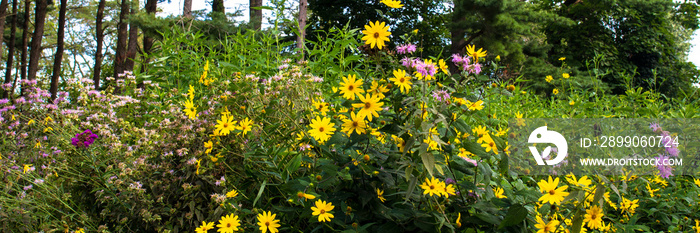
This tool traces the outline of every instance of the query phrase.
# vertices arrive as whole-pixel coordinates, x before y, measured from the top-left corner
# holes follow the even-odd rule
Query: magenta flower
[[[76,134],[76,136],[75,137],[71,139],[73,145],[79,148],[83,147],[86,148],[93,143],[94,143],[94,140],[98,138],[98,136],[92,133],[91,130],[86,130],[82,133]]]

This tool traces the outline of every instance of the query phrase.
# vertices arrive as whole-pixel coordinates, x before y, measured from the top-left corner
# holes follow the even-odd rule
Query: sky
[[[700,68],[700,30],[697,30],[693,36],[691,42],[691,49],[688,55],[688,60]],[[159,4],[159,8],[163,10],[157,16],[166,16],[172,14],[177,15],[181,14],[182,10],[183,0],[171,0],[170,4],[166,2]],[[249,0],[225,0],[224,3],[227,12],[232,12],[238,9],[247,9]],[[201,10],[206,10],[210,9],[210,5],[205,2],[209,1],[201,0],[193,0],[193,4],[192,11]],[[238,21],[247,21],[249,12],[246,10],[243,11],[243,16],[234,19]],[[264,0],[263,5],[270,5],[269,1]],[[264,15],[269,17],[268,13],[264,13],[268,11],[263,9]],[[264,27],[266,23],[264,19],[263,25]]]

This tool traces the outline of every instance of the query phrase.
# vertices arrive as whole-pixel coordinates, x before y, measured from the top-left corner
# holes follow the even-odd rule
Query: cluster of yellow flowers
[[[258,225],[261,232],[265,233],[269,230],[271,233],[275,233],[279,232],[278,228],[282,225],[278,224],[280,220],[276,219],[276,214],[273,214],[269,211],[264,211],[257,215]],[[218,228],[217,232],[222,233],[230,233],[241,230],[241,224],[238,216],[233,214],[223,215],[216,226]],[[209,230],[214,229],[215,222],[209,222],[203,221],[201,225],[195,229],[196,233],[207,233]]]
[[[420,187],[424,190],[423,194],[426,195],[430,195],[431,197],[434,195],[440,196],[449,197],[449,195],[456,195],[455,187],[451,184],[448,184],[433,177],[429,178],[431,179],[426,178],[424,183],[422,183]]]

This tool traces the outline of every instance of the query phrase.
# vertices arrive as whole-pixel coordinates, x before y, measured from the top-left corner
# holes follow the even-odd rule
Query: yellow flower
[[[341,87],[340,88],[340,94],[343,94],[343,98],[345,98],[349,100],[355,100],[355,95],[360,95],[361,97],[361,93],[364,93],[364,89],[363,91],[362,86],[363,81],[360,79],[356,80],[356,76],[351,74],[346,77],[343,77],[343,82],[340,83]]]
[[[323,222],[330,221],[331,218],[334,218],[334,215],[330,213],[334,208],[334,207],[331,202],[326,203],[326,202],[321,200],[317,200],[315,203],[315,207],[311,207],[313,217],[314,216],[318,216],[318,220],[319,222]]]
[[[77,233],[85,233],[85,232],[84,228],[79,228],[74,232]]]
[[[587,176],[583,176],[578,180],[577,180],[575,175],[572,173],[568,175],[567,174],[565,178],[571,185],[583,187],[585,189],[589,187],[592,183],[592,182]]]
[[[372,48],[376,47],[381,50],[385,46],[385,41],[389,41],[388,37],[392,34],[388,31],[389,27],[383,22],[376,21],[375,23],[371,22],[367,25],[365,25],[365,29],[361,32],[366,35],[361,39],[365,41],[365,44],[370,44]]]
[[[257,215],[258,225],[260,226],[259,229],[262,233],[266,233],[268,230],[272,233],[276,233],[280,231],[276,228],[279,228],[281,225],[277,222],[281,221],[274,218],[276,218],[276,214],[271,214],[271,211],[266,211],[268,212],[263,211],[262,213]]]
[[[445,61],[442,59],[441,58],[438,62],[438,66],[439,68],[444,74],[449,75],[449,73],[448,66],[447,66]]]
[[[41,148],[41,144],[40,141],[37,141],[34,148]]]
[[[554,78],[550,75],[547,75],[545,79],[546,82],[550,83],[553,79]]]
[[[231,233],[239,230],[240,222],[238,218],[238,216],[231,214],[224,216],[219,220],[219,224],[217,224],[218,229],[217,232],[224,233]]]
[[[652,189],[649,184],[648,182],[646,185],[646,187],[650,195],[650,197],[654,198],[652,197],[654,197],[654,192],[660,190],[658,189]]]
[[[494,195],[495,197],[500,199],[502,198],[506,198],[508,197],[504,195],[504,190],[502,188],[498,187],[499,188],[493,188]]]
[[[632,201],[623,197],[622,201],[620,204],[621,213],[623,214],[626,212],[631,213],[629,214],[634,214],[636,209],[639,205],[638,204],[639,200],[634,200]]]
[[[393,78],[389,78],[389,81],[391,81],[395,83],[393,84],[399,87],[401,92],[405,94],[408,93],[408,92],[411,88],[412,83],[410,81],[410,76],[406,76],[406,72],[403,70],[394,70],[393,73],[394,77]]]
[[[496,154],[498,154],[498,150],[494,141],[490,136],[489,134],[485,134],[484,137],[480,138],[481,141],[482,139],[483,144],[480,146],[484,147],[486,153],[492,151]]]
[[[27,125],[31,125],[32,124],[36,122],[32,119],[30,119],[27,123]]]
[[[204,84],[206,86],[208,86],[210,82],[209,78],[208,80],[207,78],[209,67],[209,62],[207,59],[205,66],[204,65],[204,70],[201,76],[200,75],[199,83]]]
[[[461,213],[458,213],[458,217],[455,223],[456,223],[457,228],[460,228],[462,224],[461,223]]]
[[[184,105],[185,109],[183,110],[186,114],[188,117],[188,118],[193,120],[198,116],[197,109],[196,109],[192,100],[193,99],[190,99],[186,100]]]
[[[504,129],[499,126],[499,130],[496,132],[496,136],[499,137],[504,136],[508,133],[509,129],[509,128]]]
[[[331,122],[330,123],[331,119],[326,117],[322,118],[321,119],[318,115],[315,120],[314,118],[311,123],[311,130],[309,130],[310,136],[316,139],[319,143],[323,143],[327,141],[332,136],[336,129],[334,127],[335,124]]]
[[[538,182],[539,189],[544,195],[537,200],[543,203],[549,202],[551,204],[560,204],[560,202],[564,200],[565,197],[569,195],[569,193],[564,191],[568,188],[567,184],[558,188],[557,187],[559,183],[559,178],[552,180],[552,176],[548,176],[548,181],[542,180]]]
[[[483,126],[480,125],[472,129],[472,132],[477,136],[480,138],[484,137],[484,135],[486,135],[490,132],[485,128],[487,127]],[[477,142],[480,143],[482,142],[478,140]]]
[[[53,122],[53,119],[49,116],[48,116],[44,119],[44,123],[45,125],[51,122]]]
[[[557,95],[559,92],[560,91],[556,88],[554,88],[552,92],[554,95]]]
[[[696,219],[695,222],[695,226],[692,228],[697,232],[695,233],[700,233],[700,220]]]
[[[567,73],[563,73],[562,76],[564,79],[567,79],[571,76]]]
[[[694,179],[694,183],[698,186],[700,187],[700,179]]]
[[[196,170],[196,175],[199,175],[199,171],[200,167],[201,159],[197,159]]]
[[[303,198],[306,200],[312,199],[311,200],[315,199],[315,196],[310,194],[307,194],[303,192],[299,191],[297,194],[297,197],[299,198]]]
[[[47,127],[42,131],[45,133],[50,132],[48,131],[53,131],[53,128],[51,127]]]
[[[383,3],[389,7],[394,8],[399,8],[403,7],[403,6],[399,0],[381,0],[381,3]]]
[[[484,108],[482,99],[475,102],[470,102],[472,101],[467,100],[467,105],[469,110],[471,111],[475,111],[482,110]]]
[[[194,87],[191,85],[189,85],[188,94],[188,98],[191,100],[193,100],[194,96],[194,91],[195,93]]]
[[[385,97],[384,93],[388,92],[390,90],[385,86],[387,85],[379,85],[377,81],[372,81],[371,86],[368,92],[366,93],[369,93],[373,95],[376,95],[381,99]]]
[[[235,198],[238,194],[239,193],[235,190],[232,190],[228,192],[227,191],[226,196],[228,198]]]
[[[363,118],[361,118],[353,112],[351,112],[351,119],[345,119],[344,122],[343,127],[341,131],[347,133],[349,136],[354,130],[357,134],[361,134],[366,133],[366,129],[367,127],[366,123]]]
[[[209,222],[208,224],[205,220],[204,222],[203,220],[202,225],[201,225],[195,229],[196,233],[207,233],[208,231],[209,230],[214,229],[214,222]]]
[[[571,106],[575,105],[575,101],[571,100],[569,103],[570,107]]]
[[[31,170],[32,166],[31,164],[24,164],[23,167],[23,174],[26,174],[27,171]]]
[[[518,111],[518,112],[515,113],[516,121],[516,126],[525,126],[525,120],[521,118],[523,118],[523,114]]]
[[[219,134],[224,136],[229,134],[231,131],[235,130],[235,124],[238,122],[234,121],[233,122],[233,117],[231,116],[222,115],[221,120],[217,120],[217,125],[215,125],[215,132]]]
[[[384,191],[379,189],[380,188],[376,188],[376,191],[378,199],[380,199],[380,200],[382,203],[385,202],[386,199],[383,196]]]
[[[213,143],[210,139],[209,141],[204,143],[204,146],[206,149],[205,153],[208,154],[212,151],[213,147]]]
[[[246,117],[246,118],[240,121],[238,126],[237,129],[243,131],[241,132],[244,136],[248,133],[246,132],[250,132],[252,127],[250,126],[254,123],[251,120]]]
[[[358,113],[358,117],[362,118],[367,117],[371,123],[373,116],[378,117],[378,111],[381,111],[383,103],[380,102],[380,98],[375,95],[369,96],[371,95],[367,94],[364,98],[361,94],[359,98],[362,103],[352,104],[353,108],[360,108]]]
[[[566,58],[565,57],[561,57],[557,60],[562,61],[564,61]]]
[[[482,48],[479,48],[479,50],[477,52],[474,45],[469,45],[466,47],[467,51],[467,55],[471,56],[474,60],[473,59],[474,63],[477,63],[480,57],[484,57],[487,56],[487,52],[486,50],[482,51]]]
[[[603,221],[602,219],[603,215],[602,211],[597,205],[593,205],[591,208],[586,210],[586,213],[584,217],[584,223],[587,223],[587,227],[593,229],[598,229],[603,226],[602,225]]]
[[[424,190],[423,194],[425,195],[427,194],[431,196],[435,195],[439,196],[443,195],[443,193],[445,189],[445,183],[433,177],[429,178],[431,179],[425,178],[425,182],[422,183],[420,187]]]
[[[540,215],[537,215],[536,220],[537,224],[534,226],[538,229],[537,233],[544,233],[555,232],[556,229],[560,222],[557,220],[551,219],[553,220],[551,220],[545,224],[543,220]]]
[[[416,29],[412,31],[413,34],[417,34],[418,33],[418,29]]]
[[[448,197],[450,195],[456,195],[456,191],[453,185],[454,184],[448,184],[450,185],[446,185],[444,191],[441,193],[446,197]]]

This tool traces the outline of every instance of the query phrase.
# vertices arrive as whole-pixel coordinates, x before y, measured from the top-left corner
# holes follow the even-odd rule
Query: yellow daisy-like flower
[[[564,61],[566,58],[565,57],[561,57],[557,60],[562,61]]]
[[[318,111],[322,116],[326,116],[326,115],[329,110],[329,105],[331,104],[326,103],[321,100],[317,101],[315,99],[311,101],[314,107],[314,110]],[[354,99],[354,96],[353,97]]]
[[[634,214],[636,209],[639,205],[638,204],[639,200],[630,200],[623,197],[622,201],[620,204],[621,213],[623,214],[626,212],[632,214]]]
[[[31,170],[32,166],[31,164],[24,164],[23,167],[23,174],[26,174],[27,171]]]
[[[489,152],[493,151],[496,154],[498,154],[498,150],[494,141],[490,136],[489,134],[485,134],[485,136],[481,138],[480,138],[483,142],[484,143],[480,146],[484,147],[485,151],[485,152]]]
[[[224,216],[219,220],[219,224],[217,224],[218,229],[217,232],[222,233],[231,233],[239,230],[240,222],[238,218],[238,216],[231,214]]]
[[[601,209],[596,205],[593,205],[591,208],[586,210],[586,213],[584,217],[584,223],[587,223],[587,227],[593,229],[598,229],[602,226],[603,222],[602,217],[603,217],[603,213]]]
[[[577,180],[575,175],[572,172],[571,174],[565,176],[566,181],[570,184],[575,186],[579,186],[585,189],[587,189],[592,183],[592,182],[587,176],[583,176],[579,179]]]
[[[330,213],[334,208],[334,207],[331,202],[326,202],[321,200],[317,200],[314,207],[311,207],[313,217],[314,216],[318,216],[318,220],[319,222],[323,222],[330,221],[331,218],[334,218],[334,215]]]
[[[547,75],[545,79],[546,82],[550,83],[553,79],[554,78],[550,75]]]
[[[382,93],[385,93],[389,91],[389,89],[385,86],[387,85],[378,85],[380,84],[376,81],[372,81],[371,86],[368,92],[367,93],[369,94],[376,95],[381,99],[382,99],[386,96]]]
[[[194,87],[191,85],[189,85],[188,93],[187,95],[190,100],[193,100],[195,92]]]
[[[482,99],[475,102],[472,102],[468,100],[466,101],[467,103],[468,109],[471,111],[475,111],[482,110],[484,108]]]
[[[471,56],[473,59],[474,63],[477,63],[480,57],[484,57],[487,56],[487,51],[485,50],[482,51],[482,47],[481,49],[480,47],[478,51],[476,50],[474,45],[469,45],[466,47],[467,51],[467,55]]]
[[[213,147],[213,143],[210,139],[209,141],[204,143],[204,146],[206,149],[205,153],[208,154],[212,151]]]
[[[556,88],[554,88],[552,92],[555,96],[556,95],[559,94],[559,90]]]
[[[208,231],[209,230],[214,229],[214,222],[209,222],[203,221],[201,225],[195,229],[196,233],[207,233]]]
[[[410,76],[407,76],[405,71],[403,70],[394,70],[393,73],[394,77],[393,78],[389,78],[389,81],[391,81],[395,83],[393,84],[399,87],[401,92],[405,94],[407,94],[411,88],[412,82],[411,84],[410,78],[411,80]]]
[[[366,116],[371,123],[373,116],[378,117],[378,111],[381,111],[383,103],[380,102],[380,98],[375,95],[370,96],[369,93],[364,96],[360,95],[359,98],[362,103],[353,104],[352,106],[360,109],[358,113],[359,117],[364,118]]]
[[[477,136],[480,138],[482,138],[489,133],[489,129],[488,131],[485,126],[480,125],[472,129],[472,132]],[[480,143],[482,142],[478,140],[477,142]]]
[[[347,133],[349,136],[354,130],[357,134],[361,134],[366,133],[367,126],[366,123],[363,118],[360,117],[353,112],[351,112],[351,119],[345,119],[344,122],[343,127],[341,131]]]
[[[544,223],[543,219],[538,215],[536,219],[537,224],[534,226],[538,229],[537,233],[546,233],[555,232],[556,229],[560,222],[557,220],[553,219],[546,223]]]
[[[381,0],[381,2],[389,7],[394,8],[399,8],[403,7],[403,4],[401,4],[401,1],[397,0]]]
[[[700,187],[700,179],[694,179],[694,183],[699,187]]]
[[[27,125],[31,125],[36,122],[32,119],[30,119],[27,123]]]
[[[562,76],[564,79],[568,79],[570,77],[569,73],[563,73]]]
[[[537,200],[543,203],[549,202],[551,204],[560,204],[560,202],[564,200],[565,197],[569,195],[569,193],[564,191],[569,187],[566,185],[557,188],[559,182],[559,178],[552,180],[552,176],[548,176],[548,181],[542,180],[538,182],[539,189],[544,195]]]
[[[311,121],[311,130],[309,130],[309,135],[321,143],[325,143],[332,136],[336,129],[334,127],[335,124],[331,122],[331,118],[326,118],[328,117],[321,118],[318,116]]]
[[[276,228],[278,228],[281,226],[279,223],[280,220],[276,219],[276,214],[272,214],[271,211],[266,211],[268,212],[263,211],[262,213],[257,215],[258,225],[260,226],[259,229],[262,233],[266,233],[268,230],[272,233],[276,233],[280,231]]]
[[[365,44],[370,44],[372,48],[376,47],[381,50],[385,45],[385,41],[389,41],[388,37],[392,34],[388,31],[389,27],[383,22],[376,21],[375,23],[371,22],[370,21],[369,25],[365,25],[365,29],[361,32],[366,35],[361,39],[365,41]]]
[[[299,198],[303,198],[306,200],[312,199],[311,200],[315,199],[315,196],[310,194],[307,194],[303,192],[299,191],[297,194],[297,197]]]
[[[444,191],[441,193],[446,197],[448,197],[450,195],[456,195],[456,191],[453,185],[454,184],[448,184],[450,185],[446,185]]]
[[[379,189],[380,188],[376,188],[376,191],[378,199],[380,199],[380,200],[382,203],[385,202],[386,199],[383,196],[384,191]]]
[[[420,187],[424,190],[423,194],[426,195],[426,194],[432,196],[434,195],[441,196],[445,189],[445,183],[444,183],[433,177],[429,178],[431,179],[425,178],[425,182],[422,183]]]
[[[232,116],[222,115],[221,120],[217,120],[217,125],[215,125],[215,132],[223,136],[228,135],[231,131],[235,130],[237,121],[233,121],[233,117]]]
[[[444,74],[448,75],[450,74],[448,68],[448,66],[447,66],[445,61],[442,59],[441,58],[438,62],[438,67]]]
[[[244,136],[248,133],[246,132],[250,132],[252,127],[253,121],[252,121],[246,117],[246,118],[242,120],[239,122],[239,126],[237,126],[237,129],[243,131],[241,132]]]
[[[227,198],[236,198],[234,197],[238,196],[238,192],[236,190],[232,190],[226,193],[226,195]]]
[[[192,100],[190,99],[188,100],[186,100],[184,105],[185,109],[183,111],[185,112],[189,119],[190,119],[194,120],[198,115],[197,111]]]
[[[461,213],[458,213],[458,218],[456,220],[455,224],[457,228],[460,228],[462,226],[461,221]]]
[[[508,197],[504,195],[504,190],[502,188],[498,187],[499,188],[493,188],[494,195],[495,197],[500,199],[502,198],[506,198]]]
[[[650,197],[654,198],[652,197],[654,197],[654,192],[658,191],[660,189],[652,189],[649,184],[648,182],[646,185],[646,187],[650,195]]]
[[[348,75],[347,77],[343,77],[343,82],[340,83],[341,87],[340,88],[340,94],[343,94],[343,98],[350,100],[355,100],[355,95],[360,95],[365,92],[362,88],[362,83],[364,82],[360,79],[356,80],[356,76],[354,75]]]

